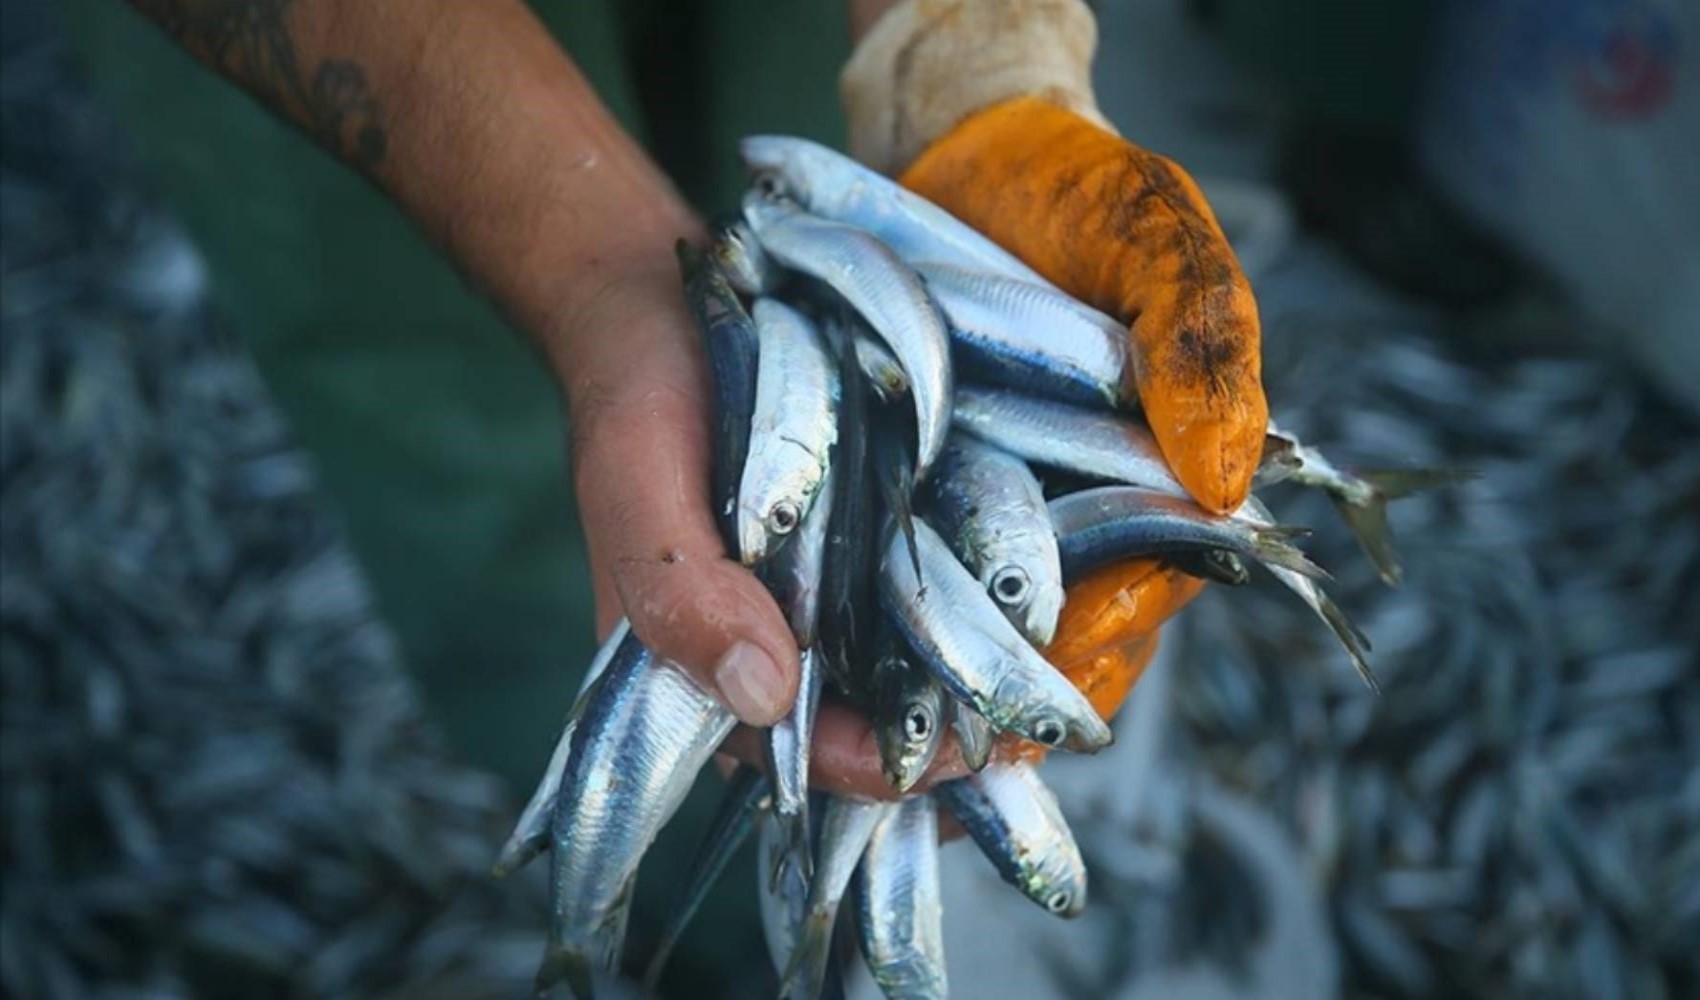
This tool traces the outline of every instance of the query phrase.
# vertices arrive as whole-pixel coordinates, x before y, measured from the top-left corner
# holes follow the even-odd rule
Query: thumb
[[[569,401],[575,483],[593,572],[611,585],[636,634],[654,654],[678,663],[747,725],[769,726],[789,711],[797,689],[798,652],[780,609],[752,573],[726,556],[710,510],[707,389],[700,349],[674,273],[670,271],[608,290],[581,317],[571,349],[563,353],[563,378]]]

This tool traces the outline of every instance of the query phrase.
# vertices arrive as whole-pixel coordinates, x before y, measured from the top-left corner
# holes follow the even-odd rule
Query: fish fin
[[[1213,548],[1194,552],[1178,552],[1171,555],[1169,561],[1176,568],[1189,575],[1230,586],[1239,586],[1249,582],[1250,572],[1240,555],[1228,549]]]
[[[964,762],[971,772],[977,773],[983,769],[989,761],[995,740],[991,724],[970,706],[958,702],[955,707],[952,725],[956,733]]]
[[[795,872],[802,885],[806,888],[813,877],[813,858],[810,849],[810,830],[806,798],[800,811],[788,814],[775,811],[773,817],[779,828],[783,847],[776,853],[773,869],[770,873],[770,887],[776,892],[788,870]]]
[[[1402,568],[1391,537],[1386,511],[1386,503],[1420,491],[1461,483],[1477,477],[1473,470],[1438,468],[1375,470],[1355,474],[1348,482],[1361,488],[1349,491],[1331,491],[1330,496],[1382,580],[1389,586],[1397,586],[1402,578]]]
[[[1371,647],[1369,639],[1347,616],[1343,610],[1324,592],[1317,588],[1317,609],[1349,654],[1358,673],[1373,693],[1380,694],[1381,686],[1367,658]]]
[[[589,953],[581,948],[562,942],[551,940],[545,952],[545,956],[534,981],[534,994],[541,1000],[549,995],[555,985],[564,981],[577,1000],[593,1000],[595,995],[593,963]]]
[[[552,796],[537,815],[541,816],[542,823],[527,822],[533,815],[530,810],[522,815],[519,823],[502,847],[492,868],[492,875],[497,878],[504,878],[523,867],[548,847],[550,819],[555,811],[556,796]]]
[[[837,912],[831,910],[824,912],[811,911],[805,918],[787,970],[781,981],[779,993],[781,1000],[814,1000],[821,995],[831,954],[831,938]]]
[[[1309,529],[1288,526],[1274,525],[1252,529],[1252,553],[1263,562],[1289,569],[1312,579],[1325,581],[1331,579],[1330,574],[1312,561],[1300,550],[1286,541],[1288,539],[1309,536]]]

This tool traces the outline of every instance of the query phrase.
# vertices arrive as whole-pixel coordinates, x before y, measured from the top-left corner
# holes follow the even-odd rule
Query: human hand
[[[862,41],[841,78],[855,154],[978,229],[1075,297],[1130,324],[1130,365],[1143,413],[1177,478],[1206,510],[1225,514],[1245,500],[1260,457],[1268,414],[1260,380],[1259,319],[1247,281],[1199,189],[1179,166],[1117,137],[1098,114],[1088,78],[1096,26],[1078,0],[983,0],[974,4],[910,0],[887,11]],[[1136,560],[1099,571],[1071,587],[1048,658],[1084,691],[1106,718],[1114,714],[1155,650],[1155,629],[1201,590],[1201,583],[1153,560]]]
[[[726,757],[764,768],[763,728],[782,718],[796,696],[798,652],[785,619],[764,586],[726,550],[712,512],[709,384],[698,332],[683,300],[677,267],[668,251],[663,267],[642,258],[610,271],[609,282],[572,315],[557,364],[569,401],[575,481],[596,591],[598,630],[604,635],[623,614],[650,650],[679,664],[745,722],[723,747]],[[891,798],[869,721],[847,706],[825,701],[818,712],[811,755],[811,783],[836,792]],[[942,749],[924,783],[965,773],[954,745]]]

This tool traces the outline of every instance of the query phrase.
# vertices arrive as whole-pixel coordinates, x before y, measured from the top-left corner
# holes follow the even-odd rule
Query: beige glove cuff
[[[1023,95],[1043,98],[1108,127],[1097,108],[1090,82],[1090,64],[1096,44],[1096,25],[1089,8],[1080,0],[903,0],[880,17],[855,50],[840,76],[840,89],[850,126],[850,150],[856,158],[890,175],[901,171],[932,143],[973,112]]]

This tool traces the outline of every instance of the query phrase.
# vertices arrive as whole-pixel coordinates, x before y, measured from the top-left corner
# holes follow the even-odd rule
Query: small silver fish
[[[784,878],[776,886],[768,875],[778,864],[786,845],[778,826],[769,815],[760,820],[757,827],[757,893],[762,929],[775,975],[782,975],[789,968],[808,907],[808,887],[796,878]]]
[[[512,832],[500,851],[492,872],[497,877],[504,877],[522,867],[548,846],[549,829],[562,779],[570,754],[573,735],[589,697],[630,630],[629,620],[621,618],[594,656],[588,667],[543,776],[523,810]]]
[[[734,716],[672,663],[654,658],[631,633],[619,646],[579,719],[551,827],[551,918],[547,950],[536,980],[540,992],[565,977],[578,997],[592,996],[594,974],[617,968],[637,865],[657,834],[683,801],[698,773],[735,724]]]
[[[893,789],[900,793],[908,791],[924,774],[936,756],[945,728],[948,697],[932,672],[923,664],[913,661],[905,644],[894,627],[882,628],[874,677],[874,730],[882,764],[882,772]]]
[[[995,744],[996,734],[990,722],[964,702],[952,700],[952,727],[956,734],[965,766],[972,772],[977,773],[984,769],[991,757]]]
[[[744,212],[768,253],[782,265],[823,281],[843,297],[891,349],[907,375],[917,420],[917,479],[922,479],[942,446],[950,421],[952,382],[948,326],[917,275],[887,247],[867,232],[806,214],[791,201],[753,194],[745,199]]]
[[[815,876],[810,885],[806,912],[780,988],[780,996],[789,1000],[813,1000],[820,996],[829,958],[832,932],[843,896],[876,826],[897,809],[896,803],[870,802],[830,796],[823,811],[820,839],[821,848]]]
[[[1056,670],[1016,631],[977,581],[955,558],[938,534],[919,517],[914,523],[922,573],[917,577],[901,537],[892,531],[880,568],[881,600],[912,646],[956,697],[967,702],[997,728],[1011,730],[1042,744],[1088,752],[1099,750],[1111,743],[1111,731],[1084,696]]]
[[[749,454],[740,484],[737,517],[741,559],[751,566],[768,557],[801,526],[825,479],[837,433],[836,413],[840,390],[837,367],[813,325],[799,312],[775,300],[759,299],[753,310],[760,342],[755,407],[752,418]]]
[[[1402,580],[1402,570],[1387,519],[1386,506],[1389,502],[1423,490],[1458,484],[1476,478],[1472,470],[1431,468],[1368,470],[1356,474],[1339,468],[1316,449],[1270,422],[1267,433],[1263,461],[1256,478],[1257,486],[1289,481],[1326,491],[1385,584],[1395,586]]]
[[[710,240],[709,255],[720,268],[734,288],[750,297],[772,294],[783,281],[783,272],[767,255],[748,225],[740,218],[733,218],[716,224]]]
[[[812,860],[808,842],[808,778],[811,744],[824,671],[816,644],[820,609],[822,577],[834,501],[833,472],[829,470],[818,494],[793,542],[770,561],[770,587],[787,617],[800,650],[799,693],[790,711],[768,730],[766,743],[770,773],[774,782],[773,810],[791,848],[781,859],[785,865],[795,865],[805,883],[810,876]],[[773,879],[782,878],[783,870],[775,869]]]
[[[1037,399],[1006,390],[963,388],[957,392],[953,407],[954,426],[1035,464],[1058,468],[1101,479],[1112,480],[1180,496],[1189,495],[1166,465],[1151,431],[1140,422],[1115,414]]]
[[[962,562],[977,578],[1010,620],[1033,644],[1043,647],[1052,640],[1064,598],[1063,573],[1056,536],[1040,483],[1022,460],[971,435],[955,434],[948,440],[929,482],[929,518]]]
[[[816,215],[870,232],[910,262],[932,262],[987,271],[1036,284],[1048,284],[1044,278],[1014,256],[943,209],[854,160],[820,144],[798,138],[768,135],[747,137],[740,144],[740,153],[747,170],[757,177],[757,183],[770,182]]]
[[[950,324],[953,344],[976,373],[1034,394],[1091,405],[1115,407],[1136,400],[1127,368],[1129,332],[1125,325],[1051,287],[941,264],[922,264],[916,267]]]
[[[1085,909],[1087,894],[1087,873],[1080,852],[1053,793],[1044,785],[1031,765],[1019,761],[990,763],[981,773],[938,786],[933,792],[954,815],[1005,880],[1053,915],[1075,918]]]
[[[942,900],[936,807],[930,795],[908,799],[874,829],[858,870],[857,910],[863,954],[874,980],[889,1000],[941,1000],[948,992],[942,933]]]
[[[1117,485],[1082,490],[1051,500],[1049,509],[1061,555],[1064,579],[1074,579],[1100,566],[1139,556],[1185,551],[1227,550],[1310,577],[1326,579],[1328,575],[1286,540],[1306,532],[1302,529],[1280,526],[1261,526],[1206,512],[1191,501],[1149,489]]]

